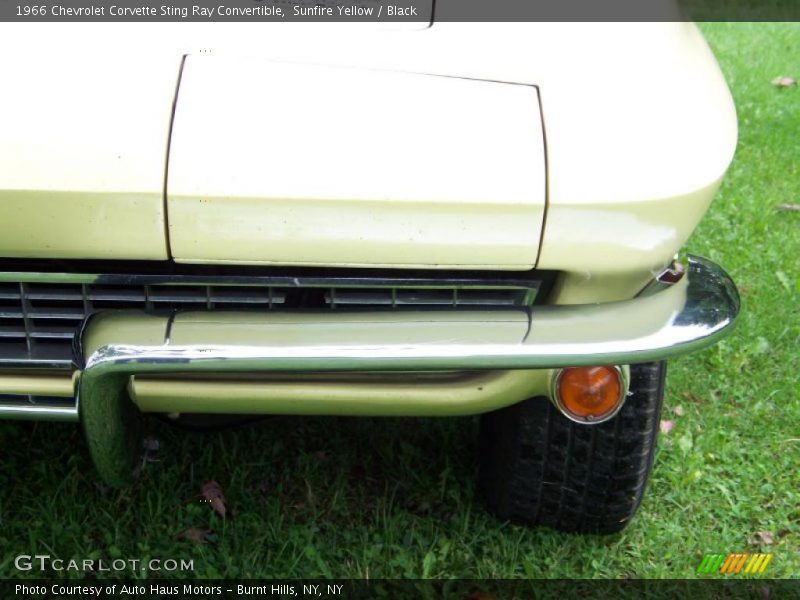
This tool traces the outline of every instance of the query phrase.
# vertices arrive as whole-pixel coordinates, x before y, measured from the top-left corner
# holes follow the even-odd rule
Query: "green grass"
[[[104,557],[193,559],[197,577],[253,577],[692,577],[704,552],[769,551],[775,555],[768,572],[779,578],[800,574],[800,313],[800,213],[776,211],[778,203],[800,202],[800,88],[776,89],[769,82],[778,75],[800,75],[800,24],[706,24],[702,27],[721,61],[738,103],[741,142],[735,163],[713,207],[690,242],[688,250],[721,262],[741,286],[744,312],[736,333],[714,349],[671,363],[664,418],[674,420],[674,429],[660,440],[653,480],[638,516],[620,536],[580,537],[497,522],[475,498],[475,419],[414,420],[276,418],[257,427],[210,435],[190,434],[155,425],[154,431],[164,444],[159,463],[148,465],[138,486],[118,493],[98,484],[78,429],[72,425],[7,423],[0,425],[0,577],[19,576],[12,563],[17,554],[48,554],[65,558]],[[223,520],[196,498],[201,484],[214,478],[224,487],[232,517]],[[198,545],[180,536],[191,527],[213,529],[209,542]],[[770,532],[773,545],[748,541],[759,532]]]

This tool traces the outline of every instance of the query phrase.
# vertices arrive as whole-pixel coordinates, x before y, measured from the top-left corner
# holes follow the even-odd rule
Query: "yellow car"
[[[141,420],[154,412],[177,422],[200,415],[213,422],[231,415],[481,416],[479,455],[481,490],[499,517],[585,533],[619,531],[640,504],[652,463],[665,380],[665,359],[711,345],[728,332],[740,309],[736,287],[720,266],[679,252],[708,207],[733,156],[737,135],[736,114],[728,89],[708,46],[692,23],[438,23],[424,28],[214,23],[154,24],[146,41],[136,23],[70,24],[36,23],[36,36],[21,23],[0,32],[0,186],[0,417],[79,421],[100,476],[111,485],[127,483],[141,457]],[[44,35],[59,52],[35,51]]]

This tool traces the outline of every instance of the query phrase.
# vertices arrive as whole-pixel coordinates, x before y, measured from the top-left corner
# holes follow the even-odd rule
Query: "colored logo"
[[[773,555],[760,553],[731,553],[729,554],[705,554],[700,564],[697,569],[697,574],[711,574],[715,573],[724,574],[763,574]]]

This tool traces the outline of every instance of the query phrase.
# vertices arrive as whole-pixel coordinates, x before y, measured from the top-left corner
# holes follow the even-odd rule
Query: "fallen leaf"
[[[787,76],[781,76],[772,80],[772,85],[781,88],[786,88],[795,86],[796,82],[794,78]]]
[[[672,430],[674,425],[673,421],[669,420],[661,420],[660,425],[660,431],[665,435],[667,434]]]
[[[212,529],[196,528],[189,528],[180,535],[196,544],[202,544],[210,541],[213,533]]]
[[[221,517],[225,518],[227,513],[227,509],[223,492],[219,483],[213,480],[204,484],[201,489],[201,495]]]
[[[677,416],[684,416],[684,410],[682,406],[678,405],[673,408],[673,413]]]
[[[800,204],[790,203],[782,203],[777,206],[778,211],[779,210],[790,211],[800,211]]]
[[[748,537],[747,541],[749,545],[754,546],[771,546],[773,543],[773,536],[771,532],[765,531],[760,531]]]
[[[682,395],[687,401],[694,403],[700,403],[703,401],[695,395],[690,392],[683,392]]]

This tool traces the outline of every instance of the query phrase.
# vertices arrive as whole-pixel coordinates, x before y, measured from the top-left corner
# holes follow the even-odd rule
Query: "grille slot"
[[[209,280],[198,283],[178,276],[156,282],[146,276],[102,276],[103,283],[74,283],[48,280],[67,277],[39,275],[43,281],[9,282],[10,274],[0,274],[6,281],[0,282],[0,364],[28,367],[72,368],[72,340],[82,321],[92,313],[102,310],[136,309],[150,311],[194,310],[245,310],[256,311],[304,309],[359,310],[439,310],[481,308],[506,308],[532,304],[539,284],[501,286],[477,283],[446,285],[416,281],[394,285],[389,281],[376,284],[336,280],[341,285],[326,285],[324,281],[291,280],[294,285],[285,285],[287,278],[283,278],[278,284],[237,282],[231,283]]]
[[[72,397],[44,396],[40,395],[13,394],[0,394],[0,404],[7,406],[44,406],[67,407],[74,406],[75,403]]]

